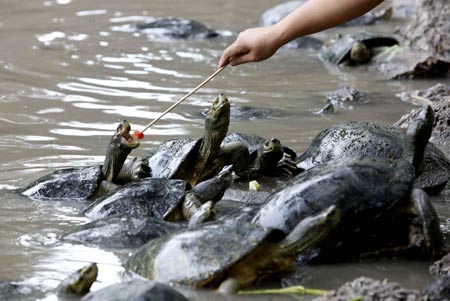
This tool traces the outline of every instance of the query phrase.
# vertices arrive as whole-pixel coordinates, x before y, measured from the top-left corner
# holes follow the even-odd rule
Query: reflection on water
[[[106,146],[119,121],[125,118],[131,122],[133,129],[140,129],[215,70],[220,53],[233,39],[236,32],[256,24],[261,13],[280,1],[270,0],[262,2],[229,0],[225,1],[207,0],[184,3],[172,0],[164,1],[100,1],[41,0],[23,1],[4,0],[0,13],[0,37],[2,41],[0,52],[0,150],[1,154],[0,195],[0,280],[23,281],[50,289],[54,287],[67,275],[91,261],[99,262],[100,275],[94,289],[119,281],[123,270],[120,266],[128,251],[115,252],[61,242],[59,237],[65,230],[88,221],[78,213],[85,204],[79,203],[70,204],[32,201],[7,191],[22,186],[43,175],[60,168],[101,164]],[[227,69],[200,91],[146,132],[146,137],[133,155],[141,155],[149,148],[166,139],[181,136],[200,137],[203,130],[202,112],[220,92],[226,93],[232,103],[280,112],[279,118],[240,119],[231,123],[229,131],[248,131],[264,136],[273,136],[301,152],[320,129],[340,121],[351,120],[375,121],[390,124],[414,106],[410,103],[402,102],[394,95],[399,92],[431,86],[434,81],[402,82],[385,81],[362,67],[351,71],[323,65],[314,52],[305,50],[283,49],[270,60],[264,63]],[[398,262],[312,266],[309,280],[303,277],[300,270],[284,278],[283,285],[300,284],[330,288],[359,275],[365,275],[396,280],[410,287],[421,287],[428,281],[427,262]],[[177,16],[195,19],[221,31],[221,37],[207,40],[156,40],[135,31],[135,25],[165,16]],[[369,103],[337,109],[335,115],[321,116],[311,114],[324,106],[326,93],[348,84],[371,95]],[[217,294],[202,292],[196,299],[218,299]],[[375,28],[384,32],[392,30],[396,23]],[[336,29],[322,36],[333,35]],[[242,300],[257,300],[253,296]]]

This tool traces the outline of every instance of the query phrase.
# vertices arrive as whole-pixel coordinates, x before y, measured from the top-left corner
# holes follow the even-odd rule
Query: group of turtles
[[[130,133],[131,127],[127,121],[122,121],[111,139],[103,165],[60,170],[42,178],[17,191],[33,199],[77,201],[82,200],[93,201],[81,212],[94,221],[67,232],[62,239],[113,248],[139,248],[123,263],[126,269],[157,282],[194,287],[218,288],[222,292],[233,292],[250,285],[262,275],[286,270],[299,255],[307,261],[339,261],[351,258],[386,256],[420,256],[430,258],[442,255],[444,248],[437,215],[425,192],[438,193],[450,179],[450,164],[442,168],[441,161],[449,162],[445,156],[428,141],[432,131],[434,114],[430,106],[424,106],[405,128],[365,122],[345,122],[322,130],[301,156],[275,138],[266,139],[251,134],[227,133],[230,119],[230,102],[222,93],[213,102],[206,116],[203,138],[178,138],[164,142],[141,158],[126,158],[131,150],[140,144]],[[244,190],[242,184],[253,179],[270,179],[279,184],[271,193]],[[242,200],[237,208],[230,210],[220,204],[227,203],[226,192],[235,189],[235,200]],[[150,283],[141,281],[132,284],[143,289]],[[253,202],[244,201],[253,192]],[[96,300],[93,296],[85,300]]]

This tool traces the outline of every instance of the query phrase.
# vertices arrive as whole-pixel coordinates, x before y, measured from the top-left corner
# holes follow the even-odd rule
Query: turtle
[[[88,293],[93,283],[96,281],[98,273],[98,268],[95,263],[91,263],[73,273],[66,278],[59,284],[55,290],[58,296],[82,296]]]
[[[175,179],[182,179],[194,186],[199,182],[206,180],[218,174],[223,167],[231,164],[235,173],[241,177],[248,178],[250,161],[248,148],[244,144],[236,142],[223,145],[221,144],[228,131],[230,116],[230,103],[224,94],[220,94],[213,102],[211,107],[205,119],[205,128],[203,137],[198,139],[193,139],[186,137],[167,141],[163,143],[157,148],[147,153],[146,157],[151,168],[153,177]]]
[[[313,246],[330,232],[339,221],[339,210],[330,207],[315,215],[310,216],[302,221],[286,236],[275,230],[239,220],[229,219],[221,222],[217,221],[205,224],[193,229],[182,230],[152,241],[145,245],[128,259],[125,264],[125,268],[152,280],[159,282],[197,287],[218,288],[222,292],[234,292],[238,289],[251,284],[261,273],[274,273],[285,269],[292,264],[294,259],[297,255]]]
[[[349,65],[367,64],[371,59],[373,54],[373,49],[377,47],[384,47],[398,44],[398,42],[395,38],[361,30],[360,32],[355,33],[344,36],[340,36],[332,40],[329,44],[325,46],[320,54],[320,58],[330,63],[338,65],[345,62]]]
[[[21,283],[9,282],[11,281],[0,282],[0,300],[17,301],[24,301],[47,300],[50,295],[56,294],[58,300],[74,300],[88,293],[93,283],[97,279],[98,270],[95,263],[92,263],[74,272],[60,282],[56,289],[49,291],[43,291],[42,288],[32,285]]]
[[[139,146],[139,141],[130,134],[131,126],[127,120],[123,120],[119,125],[108,146],[104,163],[103,165],[83,167],[77,167],[58,170],[37,180],[17,192],[34,199],[45,200],[52,200],[56,199],[61,200],[80,200],[93,199],[107,192],[118,188],[116,184],[130,181],[134,178],[150,176],[151,172],[145,160],[135,159],[129,161],[125,164],[128,155],[131,151]]]
[[[150,22],[145,23],[136,25],[137,30],[148,35],[152,37],[167,37],[175,39],[202,38],[211,38],[216,37],[219,35],[217,31],[211,29],[197,21],[185,18],[167,17],[158,18]]]
[[[356,256],[376,256],[383,249],[386,255],[399,254],[430,257],[438,255],[442,249],[442,238],[436,213],[423,189],[412,189],[415,174],[415,169],[412,163],[402,158],[394,159],[369,157],[364,159],[347,159],[321,164],[309,169],[285,183],[285,185],[268,197],[251,222],[264,227],[270,227],[289,234],[299,221],[330,206],[335,206],[341,211],[342,219],[338,226],[321,244],[315,258],[324,261],[334,261]]]
[[[61,237],[65,241],[80,243],[117,249],[139,247],[151,240],[180,229],[181,225],[169,222],[153,217],[144,217],[136,215],[122,215],[118,216],[112,216],[92,221],[86,224],[77,226],[67,231]]]
[[[450,165],[444,154],[427,141],[430,136],[434,118],[433,111],[430,106],[424,106],[411,122],[406,130],[399,127],[366,122],[347,122],[338,124],[325,129],[318,133],[306,151],[298,157],[297,164],[299,168],[308,169],[319,164],[333,161],[337,161],[347,158],[358,158],[375,157],[396,159],[403,158],[411,161],[416,168],[417,177],[415,181],[415,187],[422,188],[431,194],[435,194],[441,190],[449,180]]]
[[[98,219],[116,215],[137,215],[143,217],[154,217],[162,220],[171,221],[177,221],[188,220],[190,227],[214,217],[214,203],[219,201],[227,188],[231,185],[232,179],[231,171],[227,169],[217,176],[213,178],[200,183],[191,189],[189,184],[183,180],[176,179],[154,178],[146,178],[135,181],[125,185],[120,189],[104,196],[91,204],[83,210],[86,216],[92,219]]]
[[[258,107],[242,105],[236,106],[237,105],[230,107],[230,120],[232,121],[253,120],[281,118],[285,118],[287,115],[287,113],[281,109],[276,108],[262,107]],[[210,108],[206,108],[201,110],[199,116],[206,117]]]
[[[131,300],[148,301],[163,301],[167,300],[174,301],[189,301],[183,295],[170,286],[160,283],[143,280],[134,280],[108,286],[89,294],[82,298],[82,301],[127,301]]]
[[[251,174],[254,178],[259,175],[272,176],[278,176],[283,175],[290,176],[294,176],[300,172],[295,164],[297,156],[296,152],[293,149],[283,145],[279,139],[275,138],[270,138],[268,139],[252,134],[240,132],[235,132],[226,136],[222,143],[224,146],[231,143],[241,143],[247,146],[250,154]]]

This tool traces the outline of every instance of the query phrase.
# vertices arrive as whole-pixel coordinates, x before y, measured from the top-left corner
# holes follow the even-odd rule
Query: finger
[[[254,59],[253,55],[249,52],[247,53],[235,56],[230,59],[230,64],[231,66],[235,66],[254,61]]]
[[[230,62],[230,59],[234,56],[233,54],[237,52],[237,50],[235,44],[233,44],[226,48],[221,57],[219,61],[219,65],[218,67],[220,68],[226,65]]]

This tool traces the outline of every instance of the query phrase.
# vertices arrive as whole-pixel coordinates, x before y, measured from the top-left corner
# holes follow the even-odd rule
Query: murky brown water
[[[0,193],[0,280],[13,280],[40,285],[45,288],[55,287],[61,279],[87,262],[96,261],[100,263],[100,275],[94,289],[120,281],[120,260],[124,254],[60,242],[57,236],[74,225],[85,223],[87,219],[78,214],[82,204],[35,202],[8,192],[56,169],[102,162],[106,145],[119,120],[128,119],[136,129],[141,128],[214,71],[222,50],[234,39],[234,32],[256,25],[261,12],[281,1],[203,0],[184,2],[169,0],[137,1],[63,0],[37,0],[23,1],[3,0],[0,12],[0,153],[1,159],[0,188],[6,189]],[[267,108],[282,111],[277,119],[233,120],[229,131],[248,131],[264,136],[275,136],[298,151],[304,150],[317,131],[336,122],[347,120],[364,120],[390,124],[411,109],[413,104],[400,101],[394,94],[402,91],[430,86],[433,81],[386,81],[362,68],[349,72],[325,67],[311,50],[282,50],[268,62],[228,69],[146,133],[142,146],[133,155],[138,155],[163,140],[182,135],[201,136],[203,121],[200,113],[218,93],[225,92],[233,104]],[[301,284],[329,289],[357,276],[364,275],[393,280],[412,288],[421,288],[430,278],[427,272],[428,262],[379,261],[370,263],[333,265],[311,267],[311,277]],[[152,40],[133,31],[130,25],[161,16],[175,16],[191,18],[226,32],[230,36],[207,41],[197,40],[184,41]],[[324,93],[348,84],[371,94],[371,102],[338,111],[327,118],[311,114],[324,105]],[[392,22],[373,29],[388,32],[397,24]],[[298,284],[298,276],[285,277],[284,285]],[[218,299],[216,295],[203,294],[203,298]],[[333,35],[335,29],[321,36]]]

